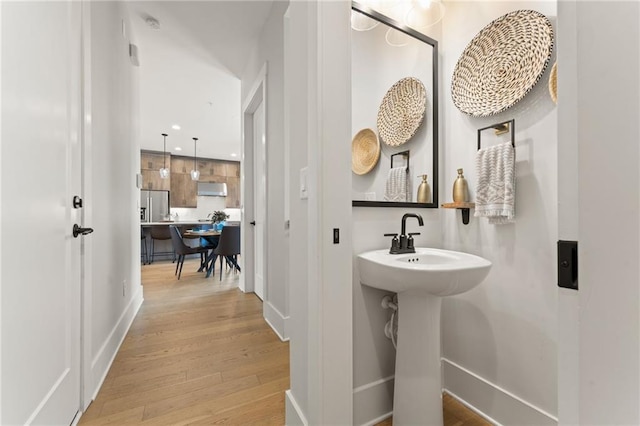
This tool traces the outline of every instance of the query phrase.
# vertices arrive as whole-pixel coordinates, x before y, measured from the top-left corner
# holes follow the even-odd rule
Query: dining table
[[[215,262],[217,256],[213,252],[216,247],[218,243],[221,232],[213,229],[201,230],[194,229],[190,229],[185,232],[182,236],[189,237],[199,237],[203,239],[211,246],[211,250],[208,251],[205,260],[204,265],[199,268],[198,271],[199,272],[203,271],[206,267],[206,277],[208,277],[212,274]]]

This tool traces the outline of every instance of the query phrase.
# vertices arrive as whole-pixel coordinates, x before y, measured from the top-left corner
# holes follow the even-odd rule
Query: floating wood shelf
[[[462,216],[462,222],[465,226],[469,223],[470,209],[475,208],[475,203],[469,202],[453,202],[449,203],[443,203],[441,206],[444,208],[457,209],[461,210]]]

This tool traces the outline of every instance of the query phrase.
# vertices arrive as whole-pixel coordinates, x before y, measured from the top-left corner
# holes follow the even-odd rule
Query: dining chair
[[[141,230],[141,254],[143,265],[145,265],[149,263],[149,258],[148,254],[146,237],[143,230]]]
[[[175,262],[176,258],[176,254],[174,250],[170,251],[162,252],[155,252],[155,240],[171,240],[171,235],[167,226],[168,225],[152,225],[150,230],[151,242],[151,259],[149,263],[153,263],[156,254],[161,255],[172,255],[172,262]]]
[[[198,225],[178,225],[179,232],[183,240],[187,240],[191,241],[196,239],[199,240],[199,246],[204,246],[207,244],[203,244],[202,240],[200,236],[187,234],[187,231],[192,230],[198,230],[202,228]],[[201,263],[203,263],[205,259],[205,253],[201,253]],[[189,246],[193,246],[193,244],[186,244]]]
[[[222,278],[222,260],[223,258],[232,265],[235,271],[240,271],[240,268],[237,262],[237,257],[240,253],[240,226],[225,226],[222,230],[218,244],[212,253],[215,255],[220,256],[220,281]],[[216,259],[214,258],[212,262],[212,267]]]
[[[192,247],[186,245],[176,225],[170,225],[169,228],[171,238],[174,251],[178,256],[176,268],[174,275],[178,274],[178,281],[180,278],[182,269],[186,255],[195,254],[200,254],[202,263],[203,254],[206,254],[208,248],[202,246]]]

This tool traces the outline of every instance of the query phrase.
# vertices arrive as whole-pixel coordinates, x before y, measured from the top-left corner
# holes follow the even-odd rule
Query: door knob
[[[251,221],[250,224],[254,226],[256,225],[256,222],[255,221]]]
[[[87,235],[95,231],[91,228],[85,228],[81,227],[76,224],[74,224],[73,229],[73,234],[74,238],[76,238],[80,235]]]

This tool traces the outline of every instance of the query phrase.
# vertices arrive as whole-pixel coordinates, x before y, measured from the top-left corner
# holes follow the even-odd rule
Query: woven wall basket
[[[359,131],[354,137],[352,141],[352,171],[358,175],[363,175],[368,173],[375,167],[379,160],[381,150],[378,138],[373,130],[367,128]]]
[[[454,70],[451,89],[453,101],[457,108],[464,113],[474,116],[488,116],[499,113],[516,104],[532,89],[542,76],[549,62],[553,48],[554,36],[551,22],[541,13],[531,10],[519,10],[507,14],[493,21],[478,33],[464,50]]]
[[[549,79],[549,91],[551,98],[556,105],[557,103],[557,61],[552,67]]]
[[[388,145],[393,146],[398,146],[403,144],[413,137],[424,119],[426,103],[426,90],[423,83],[419,79],[411,77],[401,79],[397,82],[388,90],[383,99],[379,108],[377,119],[378,132],[383,142]]]

